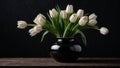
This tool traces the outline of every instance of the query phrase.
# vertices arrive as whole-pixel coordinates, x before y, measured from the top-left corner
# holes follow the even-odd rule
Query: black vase
[[[85,48],[85,45],[82,45],[78,42],[77,41],[75,38],[57,38],[57,40],[55,44],[51,46],[50,53],[50,54],[56,61],[61,62],[73,62],[77,60],[84,52]]]

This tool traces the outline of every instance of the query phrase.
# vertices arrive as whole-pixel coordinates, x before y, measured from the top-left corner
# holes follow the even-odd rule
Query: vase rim
[[[56,39],[74,39],[74,37],[69,37],[61,38],[63,37],[59,38]]]

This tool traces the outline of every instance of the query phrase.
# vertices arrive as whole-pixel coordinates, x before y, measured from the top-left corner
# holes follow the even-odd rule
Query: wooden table
[[[16,68],[39,68],[43,67],[46,68],[50,67],[55,68],[66,68],[64,67],[69,68],[80,68],[80,67],[84,68],[88,68],[92,67],[90,68],[103,67],[108,67],[106,68],[111,67],[120,67],[120,58],[79,58],[77,62],[69,63],[64,63],[56,62],[54,59],[50,58],[0,58],[0,68],[10,67],[11,68],[11,67]]]

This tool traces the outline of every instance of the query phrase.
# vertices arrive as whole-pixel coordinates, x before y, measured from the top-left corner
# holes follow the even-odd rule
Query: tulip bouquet
[[[21,20],[17,22],[17,28],[23,29],[27,27],[27,26],[31,26],[34,28],[32,28],[28,31],[30,34],[30,36],[34,36],[44,30],[44,32],[43,32],[41,40],[45,39],[44,38],[49,32],[53,34],[58,38],[69,38],[73,37],[77,34],[80,33],[83,41],[86,45],[86,38],[83,32],[83,30],[90,29],[92,29],[99,30],[101,34],[105,35],[110,31],[105,27],[99,27],[95,24],[97,24],[97,15],[94,13],[93,13],[89,15],[84,13],[84,10],[80,9],[76,12],[74,12],[73,7],[73,5],[67,5],[66,9],[65,10],[61,10],[58,5],[57,7],[52,9],[51,11],[50,9],[48,14],[47,14],[49,19],[45,19],[47,18],[42,14],[41,13],[37,15],[33,21],[34,22],[33,24],[29,24],[25,21]]]

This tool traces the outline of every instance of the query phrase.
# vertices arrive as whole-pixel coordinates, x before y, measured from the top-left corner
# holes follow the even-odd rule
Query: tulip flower
[[[60,13],[60,15],[62,19],[66,19],[67,17],[67,12],[66,14],[65,10],[62,10]]]
[[[29,30],[30,36],[34,36],[40,32],[42,31],[42,27],[39,25],[38,25],[34,27]]]
[[[99,29],[101,34],[104,35],[108,34],[109,32],[109,31],[106,27],[102,27]]]
[[[57,13],[56,9],[53,8],[52,10],[49,10],[49,13],[52,18],[54,18],[58,16],[58,11]]]
[[[95,26],[97,24],[97,20],[93,19],[91,20],[89,20],[88,25],[93,26]]]
[[[95,13],[91,13],[93,14],[89,15],[89,20],[94,19],[98,18],[97,17]]]
[[[36,35],[37,33],[34,29],[35,28],[30,29],[29,32],[31,37]]]
[[[55,8],[54,8],[50,10],[49,9],[48,20],[47,19],[44,15],[40,14],[37,15],[34,20],[33,19],[34,24],[29,24],[24,21],[18,21],[17,26],[18,24],[17,28],[23,29],[28,26],[34,27],[29,30],[30,36],[34,36],[43,30],[44,30],[42,34],[41,40],[42,42],[45,37],[49,32],[56,36],[56,38],[74,38],[76,34],[79,34],[77,33],[81,34],[81,38],[84,44],[86,45],[87,42],[86,37],[84,34],[84,32],[81,32],[87,29],[92,29],[99,30],[100,32],[101,34],[106,35],[109,31],[106,27],[102,27],[99,29],[99,26],[95,25],[97,24],[97,15],[94,13],[93,13],[89,15],[84,15],[84,10],[80,9],[77,10],[77,12],[74,12],[73,7],[73,5],[69,5],[69,4],[67,5],[65,10],[61,10],[58,5],[55,10]],[[52,47],[52,49],[59,48],[58,46],[54,46],[56,47]],[[78,47],[77,45],[76,48]],[[60,39],[59,41],[61,41]]]
[[[46,21],[46,17],[44,15],[40,14],[38,14],[36,18],[35,18],[33,22],[37,24],[38,25],[44,26],[42,25],[44,25]]]
[[[80,26],[82,26],[86,25],[86,24],[88,21],[88,16],[84,16],[80,18],[79,22],[78,22]]]
[[[83,16],[84,12],[84,10],[80,9],[77,11],[77,15],[79,19],[80,18]]]
[[[66,11],[68,14],[73,13],[73,5],[68,5],[67,4]]]
[[[26,21],[17,21],[17,28],[22,29],[26,28],[27,26],[27,25]]]
[[[72,14],[69,19],[71,23],[72,23],[76,22],[77,18],[77,14]]]

